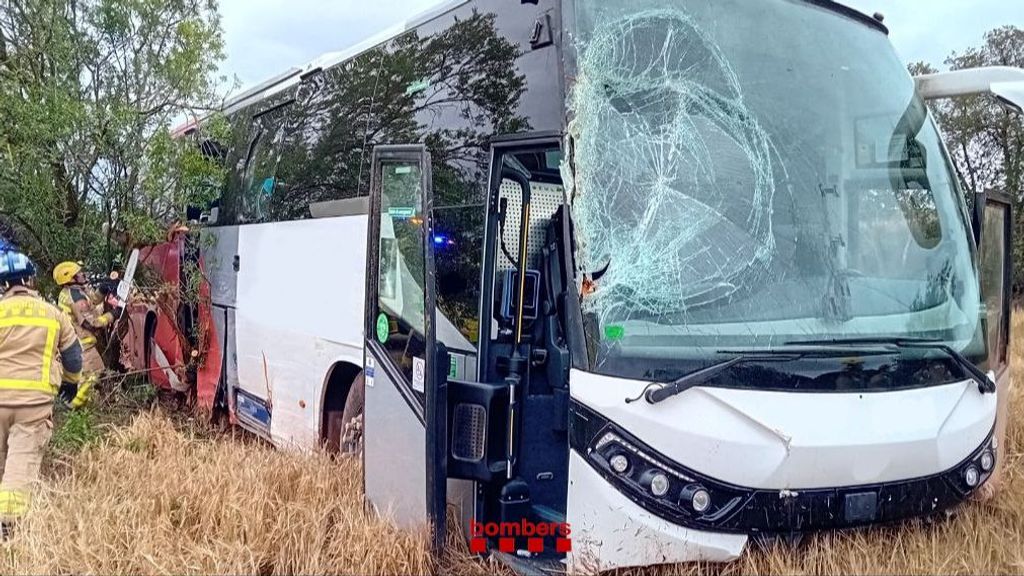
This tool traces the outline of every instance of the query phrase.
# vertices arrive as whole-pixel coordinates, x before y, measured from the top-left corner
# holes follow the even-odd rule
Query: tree
[[[931,107],[941,127],[955,164],[968,194],[978,193],[994,189],[1004,190],[1014,199],[1014,256],[1017,263],[1024,263],[1024,160],[1024,118],[1007,110],[988,96],[974,96],[933,102]],[[988,32],[983,45],[967,49],[962,53],[952,53],[945,63],[949,69],[954,70],[986,66],[1008,66],[1024,68],[1024,29],[1013,26],[1005,26]],[[1015,268],[1014,293],[1024,292],[1024,268],[1018,264]],[[911,72],[917,74],[938,71],[927,63],[920,62],[910,65]]]
[[[167,127],[187,112],[215,108],[216,66],[222,57],[221,32],[216,0],[0,0],[0,127],[0,229],[48,269],[63,259],[85,259],[98,266],[109,266],[122,250],[162,237],[166,224],[179,218],[187,205],[216,194],[207,183],[218,179],[220,169],[189,142],[173,139]],[[218,123],[209,123],[206,129],[216,129]]]

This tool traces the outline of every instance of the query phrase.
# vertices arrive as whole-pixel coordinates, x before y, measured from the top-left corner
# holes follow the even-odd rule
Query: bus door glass
[[[431,372],[437,364],[430,354],[434,337],[433,256],[431,236],[431,159],[423,146],[408,146],[377,146],[373,152],[367,279],[364,439],[364,477],[366,498],[378,511],[402,526],[413,527],[431,523],[438,534],[443,534],[443,517],[444,483],[439,482],[441,506],[433,496],[434,478],[443,478],[443,470],[434,474],[432,458],[427,457],[427,445],[439,420],[434,418],[436,398]]]
[[[998,377],[1008,366],[1008,347],[1010,323],[1010,289],[1012,285],[1012,206],[1009,197],[996,191],[977,195],[975,202],[975,227],[978,238],[982,292],[986,312],[988,359],[989,367]]]

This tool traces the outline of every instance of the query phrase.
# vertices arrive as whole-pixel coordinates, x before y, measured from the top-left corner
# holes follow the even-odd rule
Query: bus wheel
[[[355,456],[361,455],[363,447],[364,378],[362,371],[353,382],[348,393],[342,418],[341,454]]]

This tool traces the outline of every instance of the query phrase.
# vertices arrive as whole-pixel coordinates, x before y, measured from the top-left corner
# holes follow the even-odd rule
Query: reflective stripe
[[[28,492],[17,490],[0,490],[0,517],[11,519],[21,518],[27,512],[30,496]]]
[[[97,380],[96,374],[90,374],[79,387],[76,395],[71,403],[72,408],[78,408],[84,405],[88,400],[90,391]]]
[[[68,315],[72,314],[72,309],[68,306],[63,303],[59,303],[59,307],[61,311]]]
[[[59,330],[59,324],[56,320],[48,318],[20,317],[9,317],[0,319],[0,328],[15,327],[38,327],[47,329],[47,336],[41,363],[41,379],[37,381],[10,379],[0,379],[0,389],[7,389],[41,391],[50,394],[55,392],[54,388],[50,381],[50,375],[57,335]]]
[[[78,372],[72,373],[65,371],[63,374],[63,380],[70,383],[77,384],[81,381],[82,373]]]
[[[87,336],[80,339],[80,342],[83,347],[91,346],[95,345],[97,341],[95,337]]]
[[[102,314],[104,315],[99,316],[96,321],[97,325],[101,326],[105,326],[109,324],[113,319],[107,314]]]

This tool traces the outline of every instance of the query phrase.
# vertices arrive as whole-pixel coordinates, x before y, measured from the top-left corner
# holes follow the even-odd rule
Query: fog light
[[[617,454],[612,456],[610,460],[610,465],[613,470],[617,473],[621,474],[627,471],[629,467],[629,462],[626,456],[621,454]]]
[[[986,472],[991,471],[994,465],[994,456],[991,452],[985,451],[982,455],[980,459],[980,463],[982,470]]]
[[[709,493],[705,490],[699,489],[692,495],[691,505],[695,512],[702,513],[706,511],[711,506],[711,498]]]
[[[650,488],[651,492],[656,496],[661,497],[668,493],[670,485],[668,477],[664,474],[659,472],[653,475],[651,479]]]
[[[975,466],[971,465],[964,470],[964,480],[966,484],[970,487],[976,487],[980,479],[980,474],[978,470]]]

